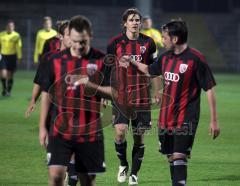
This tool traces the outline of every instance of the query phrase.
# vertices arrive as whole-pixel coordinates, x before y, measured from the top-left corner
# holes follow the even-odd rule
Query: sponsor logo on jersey
[[[179,81],[180,77],[179,75],[171,72],[165,72],[164,75],[164,79],[168,81],[177,82]]]
[[[95,64],[87,64],[87,72],[89,76],[90,74],[90,76],[94,75],[97,70],[98,66]]]
[[[144,54],[146,50],[146,47],[144,46],[140,46],[141,55],[142,54]]]
[[[181,74],[182,73],[186,72],[186,71],[188,67],[188,65],[186,64],[180,64],[179,70]]]
[[[140,55],[131,55],[131,59],[136,62],[141,62],[142,60],[142,56]]]

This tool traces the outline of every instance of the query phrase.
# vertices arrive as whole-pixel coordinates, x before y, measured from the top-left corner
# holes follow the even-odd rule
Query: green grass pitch
[[[189,162],[188,175],[188,186],[235,186],[240,185],[240,163],[239,159],[240,155],[240,114],[239,110],[240,102],[240,75],[215,74],[218,85],[216,86],[218,115],[221,130],[221,134],[218,139],[212,140],[208,134],[209,119],[209,111],[204,91],[202,94],[201,111],[201,117],[192,153],[192,158]],[[6,98],[0,97],[0,186],[34,186],[47,185],[47,168],[45,162],[45,152],[38,142],[38,126],[39,104],[37,110],[28,119],[24,118],[24,113],[31,95],[33,72],[21,71],[16,73],[14,89],[10,98]],[[145,138],[145,143],[146,147],[145,156],[139,175],[139,185],[148,186],[170,186],[170,179],[168,165],[165,158],[158,151],[158,145],[156,125],[157,112],[153,112],[154,123],[153,128]],[[113,127],[109,126],[105,128],[105,143],[107,172],[97,177],[97,186],[112,186],[119,185],[116,180],[116,175],[118,167],[118,160],[115,154],[113,140],[114,132]],[[129,160],[131,155],[132,137],[128,134],[128,152]]]

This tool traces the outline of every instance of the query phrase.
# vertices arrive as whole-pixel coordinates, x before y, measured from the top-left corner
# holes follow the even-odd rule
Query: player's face
[[[146,19],[143,23],[143,28],[146,29],[150,29],[152,26],[152,20],[150,19]]]
[[[174,42],[173,39],[169,36],[168,31],[162,31],[162,41],[165,49],[168,50],[173,50],[175,45],[174,46]]]
[[[139,31],[141,26],[141,22],[140,17],[138,14],[130,14],[127,19],[127,20],[124,24],[124,25],[126,29],[126,31],[128,31],[132,33],[140,32]]]
[[[46,20],[44,23],[44,29],[48,31],[52,28],[52,21],[50,20]]]
[[[12,32],[14,31],[15,27],[14,23],[13,22],[9,22],[11,23],[8,23],[7,27],[7,31],[11,33]]]
[[[62,41],[63,45],[67,48],[70,48],[71,46],[71,42],[69,34],[69,28],[67,28],[69,27],[65,28],[64,33],[64,37],[63,35]]]
[[[85,30],[81,32],[76,31],[74,28],[70,30],[71,49],[74,53],[75,55],[79,56],[86,55],[89,50],[90,46],[90,40],[91,38],[88,32]]]

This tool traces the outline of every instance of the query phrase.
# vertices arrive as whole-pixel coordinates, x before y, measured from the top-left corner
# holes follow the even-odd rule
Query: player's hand
[[[84,75],[79,75],[78,78],[78,80],[74,82],[74,86],[76,87],[82,84],[86,85],[89,81],[89,80],[88,76]]]
[[[209,131],[209,135],[211,135],[213,139],[217,138],[219,136],[220,132],[220,130],[219,125],[217,121],[211,121]]]
[[[161,101],[161,95],[159,91],[156,91],[154,94],[155,103],[158,105],[160,105]]]
[[[36,110],[36,105],[35,101],[31,101],[25,113],[25,117],[28,118],[33,111],[34,113],[35,108]]]
[[[39,141],[40,145],[44,147],[46,149],[47,148],[48,140],[48,132],[46,128],[45,127],[41,127],[40,129],[39,127]]]
[[[107,108],[106,107],[108,104],[108,100],[103,98],[101,98],[101,105],[103,108]]]
[[[22,59],[18,59],[18,63],[21,64],[22,63]]]
[[[131,56],[127,55],[123,55],[119,60],[118,63],[119,61],[119,66],[121,67],[128,68],[128,67],[130,64],[131,60]]]

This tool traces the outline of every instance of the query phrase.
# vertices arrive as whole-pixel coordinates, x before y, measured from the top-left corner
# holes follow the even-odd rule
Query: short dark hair
[[[188,36],[188,30],[186,22],[181,19],[172,19],[171,21],[167,23],[162,26],[162,31],[167,31],[170,37],[174,36],[178,37],[177,45],[178,44],[183,44],[187,42]]]
[[[127,20],[128,16],[132,14],[137,15],[139,15],[140,19],[141,20],[142,20],[142,16],[140,12],[137,8],[130,8],[128,9],[123,13],[122,18],[122,22],[123,26],[124,24]]]
[[[92,25],[90,21],[87,17],[80,15],[79,15],[72,17],[70,20],[69,26],[69,30],[70,30],[74,28],[75,30],[79,32],[83,32],[85,29],[89,35],[92,36]]]
[[[56,22],[56,24],[57,32],[61,34],[61,35],[65,35],[64,34],[65,29],[69,26],[69,21],[67,20],[60,20]]]

